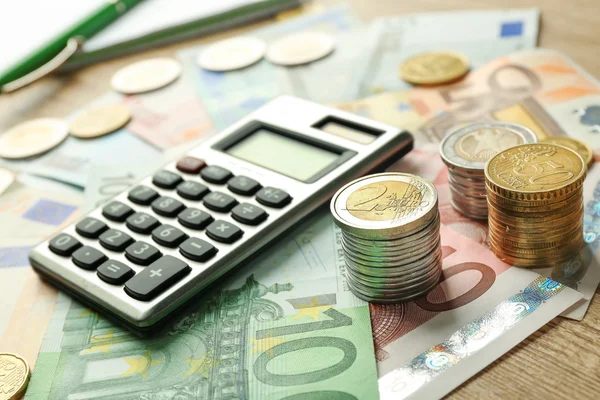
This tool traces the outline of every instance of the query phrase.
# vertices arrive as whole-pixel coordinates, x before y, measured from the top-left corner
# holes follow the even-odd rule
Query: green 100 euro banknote
[[[334,241],[332,220],[320,214],[307,225],[298,228],[250,263],[243,265],[225,279],[221,285],[198,301],[162,334],[150,339],[141,339],[115,326],[94,312],[61,295],[44,339],[27,393],[26,399],[299,399],[369,399],[378,397],[377,375],[368,306],[344,289],[339,269],[338,245]]]

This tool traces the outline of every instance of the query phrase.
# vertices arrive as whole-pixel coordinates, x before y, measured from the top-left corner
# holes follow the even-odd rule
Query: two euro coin
[[[491,122],[487,123],[472,123],[447,134],[440,145],[440,156],[448,168],[448,177],[451,194],[450,200],[453,207],[459,212],[469,218],[476,219],[487,219],[488,213],[485,184],[484,167],[487,161],[496,154],[508,148],[527,143],[536,143],[537,139],[533,131],[521,125],[502,122]]]
[[[352,292],[358,297],[370,302],[389,303],[402,302],[424,295],[436,286],[441,276],[441,251],[439,229],[440,223],[436,188],[428,181],[416,175],[401,173],[383,173],[360,178],[342,187],[334,196],[331,202],[331,210],[336,224],[342,229],[342,246],[345,258],[347,283]]]
[[[485,168],[485,175],[489,216],[488,220],[490,245],[495,254],[503,261],[521,267],[550,267],[567,260],[577,254],[584,244],[583,233],[583,184],[586,174],[586,164],[582,157],[571,149],[561,146],[543,143],[519,145],[506,150],[491,158]]]

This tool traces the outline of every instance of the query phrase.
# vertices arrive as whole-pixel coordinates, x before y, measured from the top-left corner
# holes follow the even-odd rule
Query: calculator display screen
[[[316,174],[330,166],[340,158],[340,154],[316,146],[302,141],[261,128],[257,130],[232,146],[226,149],[227,153],[236,157],[302,181],[307,181]]]

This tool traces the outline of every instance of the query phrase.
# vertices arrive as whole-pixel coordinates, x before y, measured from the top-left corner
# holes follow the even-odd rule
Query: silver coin
[[[432,183],[416,175],[400,173],[381,173],[360,178],[342,187],[333,197],[331,203],[331,210],[336,224],[344,231],[365,239],[383,240],[399,238],[423,228],[437,215],[437,192]]]
[[[537,142],[537,138],[534,132],[527,127],[517,124],[502,122],[489,122],[487,123],[472,123],[450,133],[443,139],[440,145],[441,157],[446,164],[465,169],[483,170],[487,161],[498,153],[506,149],[517,145]]]
[[[63,142],[68,136],[69,131],[68,126],[63,120],[48,118],[40,118],[26,121],[15,126],[0,135],[0,157],[10,159],[22,159],[32,157],[48,152]]]
[[[349,287],[353,294],[362,299],[369,302],[386,304],[387,303],[395,303],[409,301],[416,298],[420,297],[434,289],[439,283],[439,281],[436,281],[431,284],[431,286],[425,288],[419,291],[407,296],[397,296],[375,295],[375,296],[365,293],[364,293],[355,287],[349,278],[347,281]]]
[[[359,271],[352,270],[351,268],[348,268],[348,273],[352,274],[354,278],[366,286],[373,287],[373,288],[384,287],[399,289],[407,289],[421,282],[428,281],[436,272],[436,270],[441,270],[441,258],[436,258],[434,262],[417,272],[399,278],[395,277],[379,278],[364,274]]]
[[[126,66],[117,71],[113,76],[111,80],[111,85],[113,89],[121,93],[128,94],[137,94],[155,90],[163,87],[175,81],[181,75],[181,65],[177,60],[170,58],[153,58],[136,62]]]
[[[353,285],[364,293],[373,296],[379,295],[388,296],[407,296],[421,291],[426,287],[430,287],[433,282],[438,282],[441,274],[441,269],[435,267],[427,277],[420,277],[405,285],[396,287],[388,286],[383,286],[367,285],[357,279],[353,276],[345,275],[348,279],[352,280]]]

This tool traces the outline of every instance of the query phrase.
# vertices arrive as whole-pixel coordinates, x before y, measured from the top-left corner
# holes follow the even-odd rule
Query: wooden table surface
[[[579,399],[600,399],[600,336],[600,302],[596,295],[583,321],[579,322],[560,318],[555,319],[454,391],[449,397],[455,399],[556,399],[560,398]],[[428,11],[538,7],[541,11],[541,28],[538,45],[564,52],[595,77],[600,78],[600,60],[597,53],[600,48],[600,0],[495,0],[425,0],[413,1],[391,0],[348,0],[349,8],[366,21],[378,16]],[[0,97],[0,131],[18,122],[35,117],[64,117],[109,90],[109,77],[119,68],[133,61],[153,56],[172,55],[178,50],[266,25],[269,20],[253,25],[113,60],[92,66],[67,76],[52,77],[16,93]],[[316,6],[327,6],[343,3],[337,0],[321,0]]]

